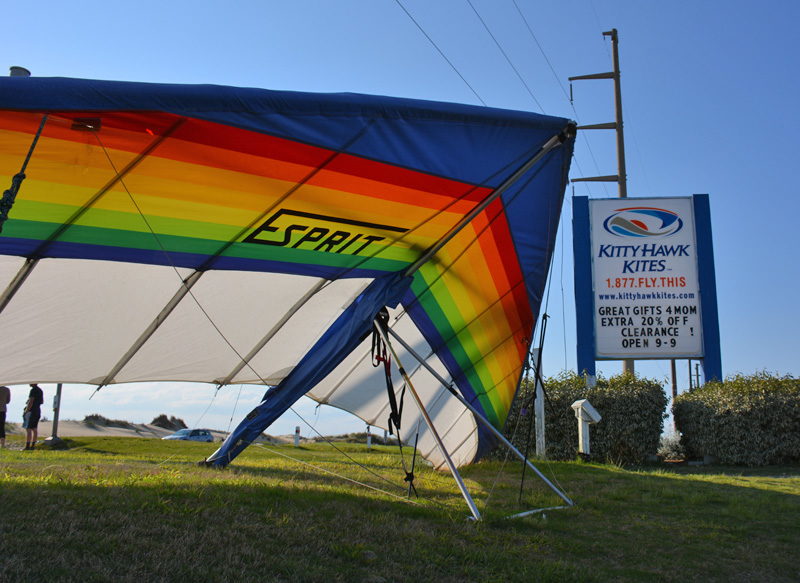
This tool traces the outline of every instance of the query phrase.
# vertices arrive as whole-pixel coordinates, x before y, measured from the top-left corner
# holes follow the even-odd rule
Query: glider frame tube
[[[550,510],[554,510],[567,509],[572,506],[551,506],[553,507],[548,507],[531,510],[511,515],[505,518],[510,519],[520,518],[536,514],[543,513]]]
[[[478,422],[482,423],[485,427],[534,472],[554,492],[570,507],[575,505],[573,501],[547,478],[529,461],[525,455],[521,452],[470,403],[460,394],[453,388],[451,383],[449,383],[427,363],[425,359],[420,355],[393,330],[389,328],[389,334],[394,338],[424,367],[457,399],[468,409],[473,413]],[[522,516],[533,513],[532,511],[513,516]]]
[[[326,279],[321,279],[300,298],[283,316],[240,361],[226,377],[217,381],[219,387],[228,385],[239,372],[250,365],[251,361],[299,310],[330,281]]]
[[[180,283],[182,284],[169,301],[155,318],[141,334],[128,350],[100,382],[97,390],[113,382],[116,376],[131,360],[144,345],[153,335],[178,305],[186,295],[190,293],[191,289],[197,282],[204,272],[196,271]]]
[[[418,270],[487,207],[513,185],[547,154],[565,142],[574,131],[574,126],[571,122],[562,130],[553,136],[526,162],[457,223],[450,231],[443,236],[418,259],[405,270],[404,276],[412,275]]]
[[[470,509],[472,516],[475,520],[481,520],[481,516],[460,474],[448,452],[431,419],[412,383],[401,363],[389,339],[376,318],[374,325],[380,336],[389,349],[403,378],[435,440],[466,502]]]

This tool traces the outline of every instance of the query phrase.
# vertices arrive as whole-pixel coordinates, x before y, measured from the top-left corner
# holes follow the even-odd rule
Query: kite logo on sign
[[[386,239],[386,232],[405,233],[408,229],[385,225],[285,209],[280,209],[266,220],[263,224],[246,237],[243,242],[339,254],[358,255],[372,244]]]
[[[683,221],[676,212],[653,207],[630,207],[628,208],[618,209],[603,222],[603,226],[606,231],[617,236],[642,238],[647,237],[661,237],[673,235],[682,229]]]

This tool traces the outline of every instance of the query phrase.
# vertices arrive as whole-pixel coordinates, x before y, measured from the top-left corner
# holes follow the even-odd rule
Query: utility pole
[[[617,153],[618,170],[616,175],[579,178],[572,179],[572,182],[617,182],[619,198],[627,198],[627,179],[625,157],[623,123],[618,44],[618,33],[616,27],[610,31],[603,32],[602,34],[611,38],[612,46],[613,72],[609,72],[569,77],[569,81],[600,79],[610,79],[614,80],[615,104],[615,122],[578,126],[577,130],[612,129],[616,131]],[[623,372],[634,374],[634,359],[623,359]]]

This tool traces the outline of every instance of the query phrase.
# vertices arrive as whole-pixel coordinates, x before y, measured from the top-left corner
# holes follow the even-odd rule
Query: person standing
[[[5,448],[6,435],[5,430],[6,415],[7,411],[7,406],[11,399],[10,390],[8,386],[0,386],[0,448]]]
[[[43,403],[43,390],[36,384],[30,384],[31,388],[24,412],[23,417],[23,426],[26,430],[26,445],[25,450],[33,450],[37,441],[38,433],[38,425],[41,414],[41,406]]]

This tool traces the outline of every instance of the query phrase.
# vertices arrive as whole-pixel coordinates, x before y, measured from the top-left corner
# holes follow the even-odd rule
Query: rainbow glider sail
[[[0,181],[9,188],[3,202],[7,215],[0,236],[0,383],[48,382],[107,384],[146,381],[190,381],[270,385],[264,400],[232,434],[215,459],[227,462],[303,394],[354,413],[372,426],[387,427],[389,408],[383,368],[373,368],[369,335],[376,313],[388,307],[391,327],[494,426],[501,429],[517,389],[539,309],[557,229],[574,138],[569,119],[474,106],[352,94],[315,94],[202,85],[173,85],[67,79],[8,77],[0,80]],[[400,348],[400,356],[457,465],[470,463],[489,445],[488,434],[431,373]],[[442,459],[414,405],[403,407],[402,430],[417,432],[421,453],[438,465]],[[404,381],[393,372],[394,388],[399,399]],[[557,148],[541,150],[557,137]]]

